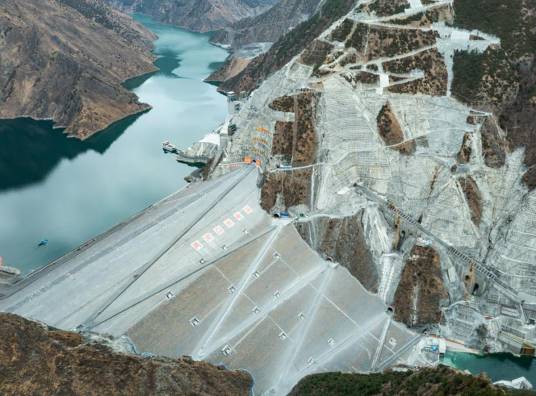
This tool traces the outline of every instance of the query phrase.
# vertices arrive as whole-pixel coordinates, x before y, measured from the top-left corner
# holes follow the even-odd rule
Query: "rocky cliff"
[[[238,92],[245,91],[250,92],[254,89],[265,79],[276,71],[280,69],[299,53],[334,22],[351,10],[354,5],[354,0],[327,0],[313,16],[297,26],[277,40],[267,53],[262,54],[254,58],[243,71],[223,83],[220,89],[223,91],[233,91]]]
[[[448,293],[444,286],[441,273],[440,258],[436,251],[432,248],[427,246],[416,246],[411,249],[409,260],[405,263],[395,295],[393,304],[395,311],[395,319],[402,322],[411,327],[419,325],[436,324],[440,322],[441,318],[441,299],[448,299]]]
[[[124,80],[155,70],[151,49],[154,36],[127,16],[113,10],[100,0],[29,0],[25,1],[5,0],[0,3],[0,118],[31,117],[37,119],[52,119],[57,127],[65,127],[67,133],[83,139],[128,115],[147,110],[150,106],[138,102],[137,97],[122,86]]]
[[[248,395],[252,385],[251,377],[246,372],[230,371],[202,362],[197,362],[187,358],[175,359],[152,357],[142,357],[130,353],[116,352],[117,342],[106,338],[90,339],[77,333],[62,331],[10,314],[0,314],[0,394],[5,395],[20,395],[24,394],[55,395],[61,394],[80,395],[210,395]]]
[[[148,15],[161,22],[171,24],[194,31],[201,32],[206,32],[221,29],[241,19],[258,15],[275,3],[275,0],[187,0],[183,1],[163,0],[106,0],[112,5],[123,9]]]
[[[252,60],[263,53],[271,45],[297,25],[309,19],[315,12],[320,4],[320,0],[281,0],[267,11],[255,17],[246,18],[235,23],[224,29],[215,32],[211,40],[213,43],[227,45],[235,51],[221,68],[212,74],[207,80],[213,82],[222,83],[234,77],[245,69]]]
[[[272,43],[278,40],[282,36],[300,23],[306,21],[316,10],[321,0],[281,0],[265,12],[257,16],[243,19],[220,31],[216,32],[211,41],[216,43],[229,45],[233,48],[239,48],[250,43],[261,42],[268,42]]]

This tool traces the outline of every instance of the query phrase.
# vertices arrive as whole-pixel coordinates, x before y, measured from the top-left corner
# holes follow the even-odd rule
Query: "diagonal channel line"
[[[167,253],[195,226],[215,207],[243,180],[249,175],[254,168],[252,167],[241,177],[236,181],[214,200],[207,209],[194,218],[194,220],[169,244],[158,254],[151,260],[147,263],[129,279],[127,279],[126,285],[115,293],[93,314],[82,324],[83,327],[90,328],[94,327],[95,320],[132,285],[159,260]]]

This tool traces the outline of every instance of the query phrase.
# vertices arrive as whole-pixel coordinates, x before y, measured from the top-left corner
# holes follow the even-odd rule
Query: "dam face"
[[[392,319],[380,298],[367,292],[345,268],[323,259],[304,242],[289,219],[273,219],[259,207],[258,171],[254,165],[244,166],[220,178],[190,185],[79,248],[3,292],[0,309],[38,320],[63,329],[76,329],[129,337],[139,352],[176,357],[183,355],[249,371],[255,380],[254,393],[285,394],[302,376],[319,371],[363,371],[380,370],[394,364],[409,361],[419,337]]]

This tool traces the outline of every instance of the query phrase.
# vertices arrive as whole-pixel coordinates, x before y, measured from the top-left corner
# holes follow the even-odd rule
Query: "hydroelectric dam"
[[[302,376],[319,371],[374,371],[399,363],[415,362],[419,336],[393,320],[381,299],[370,293],[343,267],[323,259],[302,240],[291,219],[274,219],[259,207],[259,169],[254,165],[240,165],[237,169],[219,178],[191,184],[13,285],[2,290],[0,310],[15,313],[66,330],[79,330],[128,337],[138,352],[173,357],[188,355],[230,368],[247,370],[254,377],[254,394],[285,394]]]

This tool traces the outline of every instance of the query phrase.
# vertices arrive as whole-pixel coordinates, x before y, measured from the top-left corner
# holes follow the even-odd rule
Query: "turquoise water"
[[[208,43],[208,35],[191,33],[180,29],[156,23],[143,16],[135,17],[159,36],[155,44],[155,53],[160,57],[155,63],[161,68],[161,72],[127,81],[126,86],[137,94],[141,100],[154,106],[151,111],[124,120],[84,142],[67,138],[59,130],[53,130],[51,122],[40,122],[24,119],[0,121],[0,256],[4,257],[5,264],[17,267],[26,273],[42,266],[176,190],[185,184],[184,179],[193,169],[175,162],[172,156],[162,154],[161,142],[169,139],[180,147],[187,147],[223,121],[227,110],[225,98],[216,92],[216,88],[202,81],[228,55],[225,51]],[[36,243],[45,238],[49,240],[49,246],[38,248]]]
[[[464,370],[468,370],[475,375],[484,372],[494,381],[503,380],[511,380],[523,376],[527,378],[532,384],[536,386],[536,366],[533,359],[528,357],[518,357],[508,354],[495,354],[482,356],[466,353],[459,353],[447,352],[443,360],[443,364],[449,365]]]

